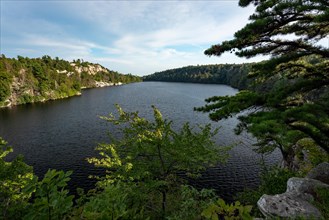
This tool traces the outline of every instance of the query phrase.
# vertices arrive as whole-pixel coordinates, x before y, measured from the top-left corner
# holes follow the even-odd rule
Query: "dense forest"
[[[218,64],[216,65],[206,65],[190,66],[163,71],[159,72],[143,77],[143,81],[154,81],[177,82],[205,83],[214,84],[224,84],[229,85],[235,88],[242,89],[246,89],[250,82],[247,77],[248,74],[251,70],[251,64]]]
[[[1,55],[0,60],[0,107],[21,104],[43,101],[57,99],[81,94],[81,89],[99,87],[140,81],[140,78],[129,74],[125,75],[108,69],[100,65],[82,61],[79,59],[72,62],[66,61],[57,57],[53,59],[46,55],[41,58],[30,58],[19,56],[16,58],[6,58],[5,55]]]

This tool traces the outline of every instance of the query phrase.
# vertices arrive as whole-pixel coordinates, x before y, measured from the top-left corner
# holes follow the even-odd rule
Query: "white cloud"
[[[25,10],[29,10],[36,16],[23,22],[21,18],[13,16],[6,26],[5,30],[16,34],[16,39],[6,38],[5,41],[9,51],[17,53],[18,47],[25,56],[38,56],[46,54],[70,60],[80,58],[93,62],[97,62],[109,68],[120,72],[137,74],[141,75],[148,74],[158,71],[181,66],[212,63],[229,63],[246,61],[237,58],[231,54],[225,55],[220,58],[216,57],[209,58],[203,55],[203,51],[212,45],[232,38],[235,31],[244,26],[248,17],[253,12],[252,8],[242,9],[237,6],[237,2],[221,1],[194,2],[185,1],[173,2],[137,1],[84,1],[83,3],[75,1],[61,1],[56,3],[56,9],[61,9],[58,13],[58,19],[52,19],[41,17],[30,8],[25,5]],[[61,17],[68,17],[67,23],[60,22]],[[46,9],[51,11],[51,7]]]
[[[134,63],[133,62],[128,60],[117,59],[113,58],[100,58],[90,57],[90,59],[89,60],[94,62],[105,63],[109,63],[109,64],[113,63],[117,63],[126,65],[130,65]]]

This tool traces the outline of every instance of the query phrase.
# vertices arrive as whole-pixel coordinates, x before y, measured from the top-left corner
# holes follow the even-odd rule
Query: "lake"
[[[94,181],[87,178],[91,175],[100,174],[99,170],[86,162],[86,158],[97,155],[94,149],[98,143],[108,141],[107,132],[118,133],[111,125],[99,118],[99,116],[107,115],[111,112],[116,113],[115,104],[119,104],[125,111],[139,111],[140,115],[147,118],[152,118],[152,110],[151,105],[155,105],[162,113],[164,117],[174,121],[174,127],[178,128],[185,122],[189,122],[193,125],[211,123],[213,127],[221,127],[216,138],[216,143],[223,145],[236,145],[230,152],[230,158],[225,165],[219,164],[215,167],[207,170],[199,181],[193,183],[199,187],[210,187],[216,189],[223,198],[230,200],[234,193],[241,190],[245,187],[256,187],[259,182],[260,162],[262,157],[268,165],[275,164],[282,158],[278,150],[268,156],[264,157],[253,152],[252,145],[255,141],[249,134],[235,135],[233,130],[238,121],[235,117],[218,122],[211,122],[207,114],[193,111],[193,107],[198,107],[205,104],[204,99],[216,95],[234,95],[237,90],[225,85],[153,82],[143,82],[119,86],[84,90],[81,96],[72,97],[67,99],[18,106],[0,110],[0,135],[14,147],[14,152],[9,159],[18,154],[24,155],[25,162],[33,166],[36,174],[41,177],[49,169],[73,170],[72,180],[70,182],[70,190],[76,187],[89,188],[93,187]]]

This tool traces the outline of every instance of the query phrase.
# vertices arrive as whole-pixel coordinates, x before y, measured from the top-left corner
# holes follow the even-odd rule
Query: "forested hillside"
[[[7,58],[1,54],[0,61],[0,107],[50,100],[63,98],[80,94],[82,88],[90,88],[107,86],[140,81],[140,77],[129,75],[124,75],[106,68],[98,64],[93,64],[88,62],[84,62],[78,59],[72,62],[66,61],[57,57],[53,59],[49,56],[44,56],[41,58],[30,58],[19,56],[16,58]]]
[[[206,65],[190,66],[174,69],[159,72],[143,77],[143,81],[155,81],[178,82],[206,83],[217,84],[225,84],[240,89],[244,89],[247,87],[248,83],[247,75],[251,69],[251,64],[218,64],[216,65]]]

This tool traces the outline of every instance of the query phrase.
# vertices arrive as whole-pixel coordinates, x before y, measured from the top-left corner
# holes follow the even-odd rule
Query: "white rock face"
[[[83,72],[87,72],[88,74],[93,75],[97,74],[99,72],[105,72],[109,71],[107,69],[102,67],[101,65],[97,64],[93,65],[89,65],[86,67],[74,65],[70,64],[73,66],[74,66],[76,71],[80,74]]]
[[[28,83],[29,78],[27,76],[27,70],[23,68],[19,70],[19,77],[13,77],[13,80],[10,86],[11,94],[2,104],[0,107],[8,107],[16,105],[21,102],[19,98],[24,94],[27,98],[41,96],[39,91],[29,87],[25,88]],[[93,76],[101,72],[110,74],[109,70],[99,64],[90,64],[86,65],[86,63],[83,64],[84,66],[79,65],[75,63],[69,63],[73,68],[70,70],[55,70],[59,74],[63,74],[63,76],[71,77],[73,75],[78,73],[80,78],[82,72],[86,72],[88,74]],[[95,81],[93,80],[88,87],[101,87],[123,85],[122,81],[114,83],[109,80],[104,82],[105,81]],[[51,99],[64,98],[55,94],[54,91],[50,91],[45,94],[49,97],[47,99]],[[59,88],[58,82],[55,80],[55,90]],[[38,98],[37,101],[46,101],[45,98]],[[81,89],[85,89],[87,87],[81,87]],[[75,94],[80,95],[81,93]]]
[[[100,87],[113,86],[114,84],[113,83],[101,82],[96,81],[95,83],[96,87]]]
[[[287,188],[286,192],[282,194],[272,195],[264,195],[258,200],[257,204],[260,211],[264,214],[266,218],[290,218],[294,219],[300,217],[307,219],[323,219],[320,211],[310,203],[316,199],[314,196],[316,195],[315,190],[319,188],[328,188],[329,190],[329,185],[325,183],[318,180],[309,178],[310,176],[316,176],[325,179],[329,178],[328,170],[326,169],[329,163],[323,163],[325,164],[320,164],[310,172],[307,176],[308,178],[300,178],[294,177],[290,178],[287,182]]]
[[[287,218],[289,217],[294,219],[299,216],[307,217],[307,219],[312,218],[318,219],[322,217],[320,211],[307,201],[297,197],[291,193],[282,193],[284,194],[273,195],[275,196],[268,195],[264,195],[258,200],[257,204],[261,212],[267,217],[273,218],[274,217]]]
[[[68,72],[66,71],[68,70],[61,70],[63,71],[57,70],[56,69],[57,73],[63,74]]]

